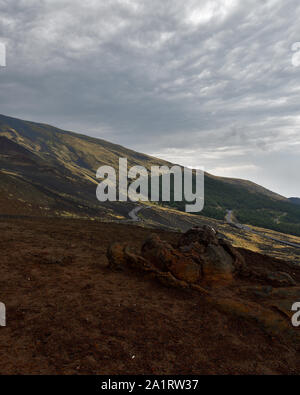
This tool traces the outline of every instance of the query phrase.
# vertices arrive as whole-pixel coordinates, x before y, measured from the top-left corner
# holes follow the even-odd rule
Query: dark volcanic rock
[[[233,281],[233,275],[244,263],[242,256],[227,242],[217,237],[217,232],[212,228],[208,226],[200,228],[193,228],[184,234],[180,239],[177,245],[172,245],[162,240],[156,235],[151,235],[143,244],[140,252],[136,252],[126,255],[126,248],[121,244],[110,247],[107,254],[108,259],[113,267],[117,267],[127,264],[138,268],[140,262],[143,269],[153,268],[156,274],[161,273],[169,273],[175,279],[191,284],[198,284],[202,283],[215,286],[221,285],[225,285]]]
[[[198,227],[194,227],[186,232],[187,233],[183,234],[178,243],[178,246],[186,246],[196,242],[203,245],[207,245],[211,244],[218,245],[217,232],[212,227],[205,225],[202,228]]]

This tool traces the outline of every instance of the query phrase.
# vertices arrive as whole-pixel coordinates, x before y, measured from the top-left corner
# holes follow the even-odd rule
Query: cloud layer
[[[86,0],[0,0],[0,41],[7,44],[7,68],[0,68],[0,113],[49,123],[112,141],[189,166],[203,167],[216,174],[250,179],[285,195],[300,195],[300,132],[300,45],[294,44],[300,41],[300,3],[296,0],[201,0],[163,0]]]

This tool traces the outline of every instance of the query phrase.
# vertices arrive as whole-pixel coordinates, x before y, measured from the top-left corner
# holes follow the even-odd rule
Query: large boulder
[[[223,286],[233,281],[234,272],[238,270],[244,264],[243,259],[237,251],[229,244],[222,239],[218,239],[216,231],[212,227],[205,226],[201,228],[193,228],[183,235],[177,244],[173,245],[161,240],[158,236],[154,234],[147,238],[140,251],[130,251],[129,247],[118,243],[111,246],[108,250],[107,256],[111,267],[115,268],[119,268],[125,265],[149,271],[153,271],[156,275],[160,274],[162,278],[166,278],[170,279],[170,274],[173,282],[177,280],[189,284],[205,284],[211,286]]]
[[[232,257],[223,247],[219,245],[209,244],[206,249],[205,256],[203,260],[203,275],[206,281],[210,283],[218,283],[230,282],[233,277],[232,275],[234,271],[234,262]]]
[[[231,317],[237,317],[244,320],[255,322],[260,330],[265,331],[270,337],[279,336],[281,342],[288,338],[296,345],[300,347],[300,336],[291,323],[291,318],[294,312],[291,308],[294,302],[300,299],[300,288],[290,275],[281,271],[271,271],[263,265],[258,265],[256,261],[247,260],[247,265],[242,254],[212,228],[207,226],[200,228],[193,228],[180,237],[179,241],[173,244],[164,241],[154,234],[147,238],[140,249],[135,248],[123,243],[114,243],[107,251],[109,266],[114,269],[127,268],[142,271],[150,277],[156,279],[167,286],[193,290],[205,298],[205,302],[212,308]]]
[[[145,242],[142,247],[141,252],[142,256],[152,264],[156,268],[164,272],[171,272],[177,279],[192,283],[199,281],[201,277],[201,269],[198,263],[194,261],[192,257],[189,254],[185,254],[176,249],[168,243],[161,241],[157,235],[151,235]]]
[[[201,245],[206,246],[210,244],[218,245],[219,243],[216,230],[209,226],[205,225],[202,227],[194,227],[189,230],[184,234],[181,237],[178,243],[179,248],[180,247],[184,246],[188,246],[194,243],[198,243]]]

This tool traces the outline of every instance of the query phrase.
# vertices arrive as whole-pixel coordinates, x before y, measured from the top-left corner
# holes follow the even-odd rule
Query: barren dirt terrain
[[[173,242],[181,235],[160,230],[151,230],[133,225],[106,223],[81,220],[44,218],[40,219],[0,219],[0,301],[7,305],[7,326],[0,328],[0,348],[2,352],[0,374],[293,374],[300,373],[299,362],[299,345],[281,334],[271,335],[253,320],[243,319],[226,311],[221,312],[205,302],[205,297],[196,292],[167,287],[141,273],[126,271],[114,271],[107,267],[106,251],[111,242],[129,242],[139,247],[151,232],[158,233],[161,239]],[[259,268],[266,267],[287,272],[300,284],[300,269],[282,261],[264,257],[256,253],[240,250],[250,267]],[[219,289],[218,294],[222,299],[222,293]],[[291,330],[300,332],[291,326]],[[249,300],[254,300],[249,293]]]

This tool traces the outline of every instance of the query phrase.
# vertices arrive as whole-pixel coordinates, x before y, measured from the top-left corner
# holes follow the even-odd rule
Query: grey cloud
[[[0,70],[0,89],[1,113],[54,124],[58,126],[104,138],[147,153],[159,155],[187,165],[204,166],[209,170],[262,182],[285,194],[300,195],[299,176],[294,171],[293,178],[284,173],[292,164],[299,168],[299,138],[300,69],[292,65],[292,44],[300,40],[300,6],[297,0],[222,0],[188,1],[174,0],[107,0],[103,1],[55,0],[0,0],[0,40],[8,44],[8,67]],[[275,176],[269,169],[282,166]]]

